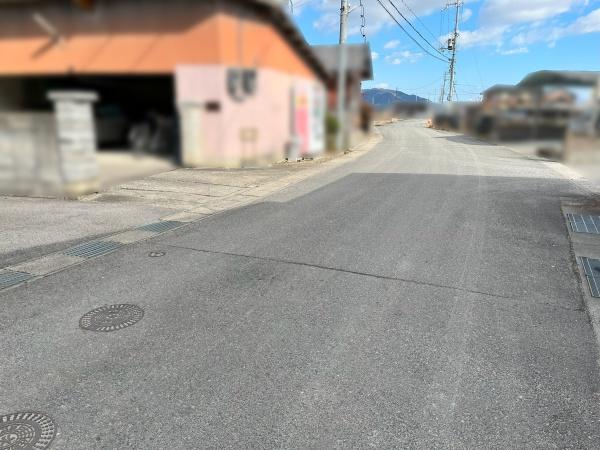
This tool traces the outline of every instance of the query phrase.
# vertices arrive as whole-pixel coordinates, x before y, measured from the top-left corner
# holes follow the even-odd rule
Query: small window
[[[232,68],[227,70],[227,87],[229,95],[235,100],[242,101],[247,97],[254,95],[257,89],[257,73],[255,69],[246,69]]]
[[[227,87],[229,95],[234,99],[239,101],[243,99],[243,92],[242,81],[243,75],[242,70],[233,68],[227,70]]]
[[[249,96],[254,95],[256,91],[257,85],[257,74],[256,70],[244,70],[243,75],[243,89],[245,94]]]

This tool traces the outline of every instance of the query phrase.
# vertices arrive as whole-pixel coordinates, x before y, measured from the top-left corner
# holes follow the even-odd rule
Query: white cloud
[[[374,86],[377,88],[383,89],[387,89],[389,88],[389,84],[384,82],[385,83],[379,83]]]
[[[585,34],[589,33],[600,32],[600,8],[599,8],[586,15],[588,16],[580,17],[571,27],[571,32],[578,34]]]
[[[394,52],[390,54],[385,57],[385,61],[394,65],[397,65],[405,63],[414,63],[423,57],[423,53],[418,52],[418,53],[413,52],[409,50],[400,51]]]
[[[504,55],[512,55],[528,53],[529,51],[527,47],[517,47],[507,50],[501,50],[500,49],[499,54]]]
[[[552,48],[561,37],[572,35],[600,32],[600,9],[595,10],[569,24],[565,24],[565,12],[572,12],[576,6],[587,5],[588,0],[529,0],[525,1],[505,0],[488,0],[481,7],[479,18],[481,26],[475,30],[461,31],[458,44],[460,48],[495,46],[499,54],[507,55],[527,52],[527,46],[537,42],[545,42]],[[439,40],[444,43],[448,36],[444,36]]]
[[[472,17],[473,13],[472,9],[466,8],[465,8],[462,13],[462,21],[463,23],[466,22]]]
[[[483,27],[473,30],[461,31],[458,40],[458,47],[464,49],[479,46],[500,46],[502,42],[503,36],[507,29],[505,26],[497,26],[495,27]],[[445,46],[450,35],[440,37],[440,43]]]
[[[379,57],[379,53],[375,52],[371,52],[371,57],[373,61],[377,60]]]
[[[542,27],[534,27],[528,31],[524,31],[515,35],[511,40],[512,44],[516,46],[524,46],[539,42],[546,42],[548,46],[553,47],[559,39],[569,36],[579,35],[600,32],[600,8],[592,11],[586,15],[579,18],[568,26],[557,26],[557,25]]]
[[[400,41],[398,40],[391,40],[384,45],[384,49],[393,49],[397,47],[400,43]]]
[[[529,0],[525,1],[505,0],[489,0],[483,4],[480,13],[480,20],[483,25],[492,26],[509,26],[522,23],[540,22],[562,14],[569,11],[574,5],[587,1],[585,0]]]

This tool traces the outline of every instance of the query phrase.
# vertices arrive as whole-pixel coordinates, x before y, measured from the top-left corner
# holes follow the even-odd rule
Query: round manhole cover
[[[6,415],[0,417],[0,450],[43,449],[47,449],[54,438],[56,429],[54,422],[51,418],[43,414],[32,412],[25,412]]]
[[[154,251],[149,253],[149,256],[154,258],[159,257],[165,256],[166,253],[161,251]]]
[[[125,304],[118,304],[116,305],[110,305],[101,307],[87,313],[80,319],[80,327],[86,330],[95,331],[107,332],[119,330],[130,326],[136,323],[143,318],[144,313],[142,309],[135,305]]]

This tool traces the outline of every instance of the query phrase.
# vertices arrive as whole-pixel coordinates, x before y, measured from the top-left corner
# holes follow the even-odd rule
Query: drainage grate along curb
[[[62,252],[62,254],[86,258],[90,258],[103,255],[111,252],[117,249],[123,245],[122,243],[111,241],[90,241],[68,249]]]
[[[598,215],[575,214],[571,213],[567,213],[567,218],[572,231],[577,233],[600,234],[600,216]]]
[[[89,331],[110,332],[119,330],[133,325],[142,319],[144,315],[144,311],[139,306],[128,304],[119,304],[100,307],[87,313],[80,319],[79,324],[81,328]]]
[[[56,428],[54,421],[48,416],[44,414],[33,412],[21,412],[0,416],[0,448],[12,450],[29,449],[48,449],[55,436]]]
[[[600,260],[584,257],[580,257],[584,269],[589,286],[591,295],[596,298],[600,298]]]
[[[152,232],[159,233],[173,229],[181,226],[185,224],[184,222],[174,221],[162,221],[160,222],[153,223],[138,227],[138,229]]]
[[[23,272],[19,272],[7,270],[0,270],[0,289],[7,288],[16,285],[34,278],[33,274]]]

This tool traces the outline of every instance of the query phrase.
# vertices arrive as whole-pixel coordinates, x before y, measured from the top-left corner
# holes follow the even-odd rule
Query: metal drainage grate
[[[139,229],[147,231],[154,232],[158,233],[170,230],[178,227],[184,224],[183,222],[173,221],[163,221],[157,222],[139,227]]]
[[[590,289],[591,294],[593,297],[600,298],[600,260],[585,257],[581,257],[582,264],[587,278]]]
[[[6,415],[0,417],[0,449],[14,450],[37,449],[48,449],[55,435],[56,429],[54,421],[49,417],[43,414],[32,412],[22,412]]]
[[[101,307],[87,313],[81,318],[79,323],[80,327],[86,330],[106,332],[116,331],[130,326],[136,323],[143,318],[144,311],[136,305],[124,304],[119,304],[115,305],[110,305]]]
[[[90,241],[71,248],[61,252],[66,255],[88,258],[99,256],[112,252],[122,246],[122,244],[114,241]]]
[[[568,213],[567,216],[572,231],[580,233],[600,234],[600,215],[594,215],[574,214]]]
[[[22,272],[15,272],[8,270],[0,271],[0,289],[1,289],[16,285],[23,282],[33,278],[33,274]]]

